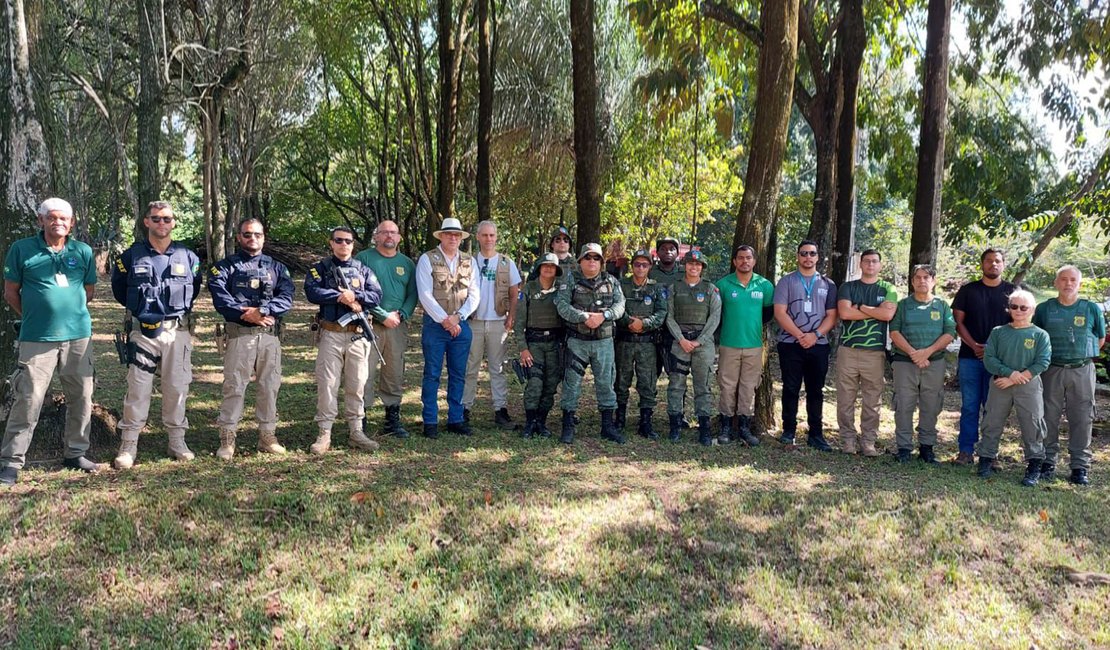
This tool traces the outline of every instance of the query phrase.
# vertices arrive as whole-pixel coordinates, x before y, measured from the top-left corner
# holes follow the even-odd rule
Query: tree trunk
[[[225,235],[226,231],[221,200],[220,181],[220,164],[222,156],[220,142],[219,124],[222,108],[219,102],[209,97],[205,97],[200,100],[200,120],[202,144],[202,190],[205,233],[208,261],[213,262],[226,258]]]
[[[948,72],[948,56],[952,0],[929,0],[922,99],[922,113],[912,231],[910,245],[910,268],[916,264],[935,264],[939,237],[944,161]]]
[[[857,152],[857,123],[860,74],[867,37],[865,29],[862,0],[843,0],[844,19],[839,28],[837,42],[837,56],[833,66],[841,71],[842,106],[837,127],[837,139],[835,210],[836,221],[829,260],[829,273],[833,281],[840,285],[847,279],[849,265],[855,246],[855,189],[854,180]]]
[[[31,39],[27,23],[23,0],[4,0],[3,7],[3,64],[0,68],[0,92],[4,93],[0,106],[0,150],[3,162],[0,166],[0,248],[5,254],[15,240],[28,236],[35,231],[35,212],[38,204],[48,193],[50,181],[50,160],[42,127],[36,108],[30,62]],[[17,360],[14,349],[15,333],[11,325],[19,316],[2,300],[0,314],[0,377],[8,377]]]
[[[479,81],[476,186],[476,193],[478,217],[480,221],[491,219],[490,174],[490,150],[492,125],[494,85],[491,59],[492,55],[489,10],[490,0],[478,0],[477,8],[478,46],[478,73]]]
[[[572,51],[574,119],[575,189],[577,216],[577,239],[579,245],[600,242],[600,231],[599,157],[597,112],[598,108],[598,92],[595,57],[594,0],[570,0],[570,34]]]
[[[138,107],[136,116],[138,185],[137,192],[138,211],[143,212],[148,203],[160,198],[161,184],[159,163],[163,109],[163,86],[160,54],[163,46],[163,30],[162,0],[141,0],[137,4],[138,23],[139,75]],[[137,237],[145,237],[141,215],[134,213]]]
[[[760,49],[754,120],[752,126],[748,165],[745,176],[745,185],[732,246],[748,244],[757,248],[757,270],[768,275],[773,274],[775,256],[770,244],[774,230],[782,181],[782,167],[787,145],[788,129],[792,106],[797,52],[799,1],[795,0],[765,1],[762,11],[761,22],[766,44]],[[756,412],[756,419],[767,429],[772,428],[774,421],[770,398],[771,382],[769,373],[765,373],[756,398],[761,408]]]
[[[454,28],[452,0],[437,0],[437,31],[439,71],[439,107],[437,137],[436,209],[438,219],[442,220],[453,216],[453,198],[455,182],[455,149],[457,137],[458,92],[461,74],[461,59],[458,54],[462,47],[461,38]]]

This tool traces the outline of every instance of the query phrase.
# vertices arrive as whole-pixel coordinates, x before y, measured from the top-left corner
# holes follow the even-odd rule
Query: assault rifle
[[[338,319],[339,324],[345,326],[357,320],[362,332],[353,336],[350,340],[355,341],[364,337],[370,344],[373,350],[377,353],[380,362],[384,367],[385,363],[384,358],[378,345],[370,322],[364,309],[356,312],[352,310]],[[338,288],[343,291],[351,291],[350,285],[339,267],[335,266],[332,271]]]

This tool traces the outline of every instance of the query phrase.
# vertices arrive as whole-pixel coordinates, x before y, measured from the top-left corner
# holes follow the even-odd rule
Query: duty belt
[[[687,340],[693,341],[698,339],[702,333],[704,329],[697,329],[695,330],[684,330],[682,333],[683,337]]]
[[[595,333],[586,334],[582,333],[575,329],[568,328],[566,331],[567,335],[572,338],[589,341],[604,340],[611,338],[611,336],[601,336]],[[601,331],[599,327],[597,331]]]
[[[565,330],[561,328],[550,329],[542,330],[538,329],[526,328],[525,333],[525,340],[530,343],[559,341],[565,339]]]
[[[174,317],[172,318],[167,318],[160,322],[163,330],[170,331],[177,329],[184,317]],[[132,322],[133,328],[140,329],[141,327],[141,322],[136,318],[132,318]]]
[[[1072,369],[1081,368],[1085,367],[1091,363],[1091,359],[1086,359],[1080,362],[1066,363],[1051,363],[1051,367],[1057,367],[1067,369]]]
[[[344,332],[353,333],[362,331],[359,324],[351,324],[344,326],[332,321],[321,320],[319,323],[320,328],[333,332]]]
[[[239,325],[241,324],[230,322],[226,322],[225,327],[229,337],[249,336],[263,333],[270,334],[274,334],[276,329],[276,325],[267,327],[259,326]]]
[[[616,337],[619,342],[639,343],[648,342],[656,343],[657,337],[656,332],[652,332],[644,334],[636,334],[629,331],[618,331]]]

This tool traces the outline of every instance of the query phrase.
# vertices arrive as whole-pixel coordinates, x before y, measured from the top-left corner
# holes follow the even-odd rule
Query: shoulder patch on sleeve
[[[316,267],[312,267],[310,270],[310,274],[314,279],[318,280],[322,279],[321,278],[320,274]]]
[[[218,266],[213,265],[210,270],[210,274],[214,277],[220,275],[220,272]]]
[[[117,258],[116,263],[118,270],[122,273],[126,273],[126,269],[122,261],[122,258]]]

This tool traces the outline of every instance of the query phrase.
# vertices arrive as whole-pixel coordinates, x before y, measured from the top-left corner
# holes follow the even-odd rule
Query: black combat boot
[[[423,435],[428,438],[433,439],[438,438],[438,424],[423,424]]]
[[[536,428],[533,434],[546,438],[550,438],[553,434],[547,427],[546,422],[549,414],[549,410],[537,410],[536,415]]]
[[[622,434],[627,424],[627,404],[622,405],[618,404],[615,412],[614,421],[614,427]]]
[[[658,440],[658,435],[654,430],[652,425],[653,409],[640,408],[639,430],[639,434],[644,437],[653,440]]]
[[[563,410],[562,427],[560,442],[564,444],[573,444],[575,433],[575,411]]]
[[[748,445],[752,447],[760,445],[760,437],[751,431],[752,416],[740,415],[736,417],[738,418],[737,436],[741,439]]]
[[[404,439],[409,437],[409,433],[404,428],[401,423],[400,412],[400,405],[385,406],[385,414],[384,433],[398,438]]]
[[[896,462],[901,463],[908,463],[912,458],[912,449],[908,448],[899,448],[895,457]]]
[[[823,435],[822,431],[819,430],[815,431],[811,431],[807,436],[807,445],[820,451],[828,452],[832,451],[832,448]]]
[[[1027,462],[1027,470],[1021,482],[1022,486],[1031,487],[1035,486],[1038,484],[1041,474],[1040,470],[1042,462],[1042,459],[1034,459]]]
[[[930,464],[937,464],[938,462],[932,445],[919,445],[919,458],[924,462]]]
[[[1073,484],[1083,486],[1089,485],[1088,470],[1083,468],[1076,468],[1071,470],[1071,475],[1069,481]]]
[[[681,439],[682,419],[682,414],[674,414],[668,413],[669,427],[669,439],[673,442],[677,442]]]
[[[1048,461],[1042,461],[1040,468],[1040,480],[1046,482],[1051,482],[1056,479],[1055,470],[1055,463]]]
[[[979,456],[978,467],[977,473],[980,478],[989,478],[994,472],[993,466],[994,460],[993,458],[987,458]]]
[[[732,418],[723,414],[719,414],[719,425],[720,427],[717,439],[719,444],[729,444],[732,440]]]
[[[537,434],[537,422],[536,424],[537,412],[533,409],[526,409],[526,424],[520,435],[525,439],[530,439],[533,435]]]
[[[698,416],[698,443],[704,446],[711,446],[714,442],[714,438],[712,431],[711,416]]]
[[[620,444],[625,444],[625,438],[615,426],[614,413],[613,409],[600,410],[601,420],[601,437]]]

